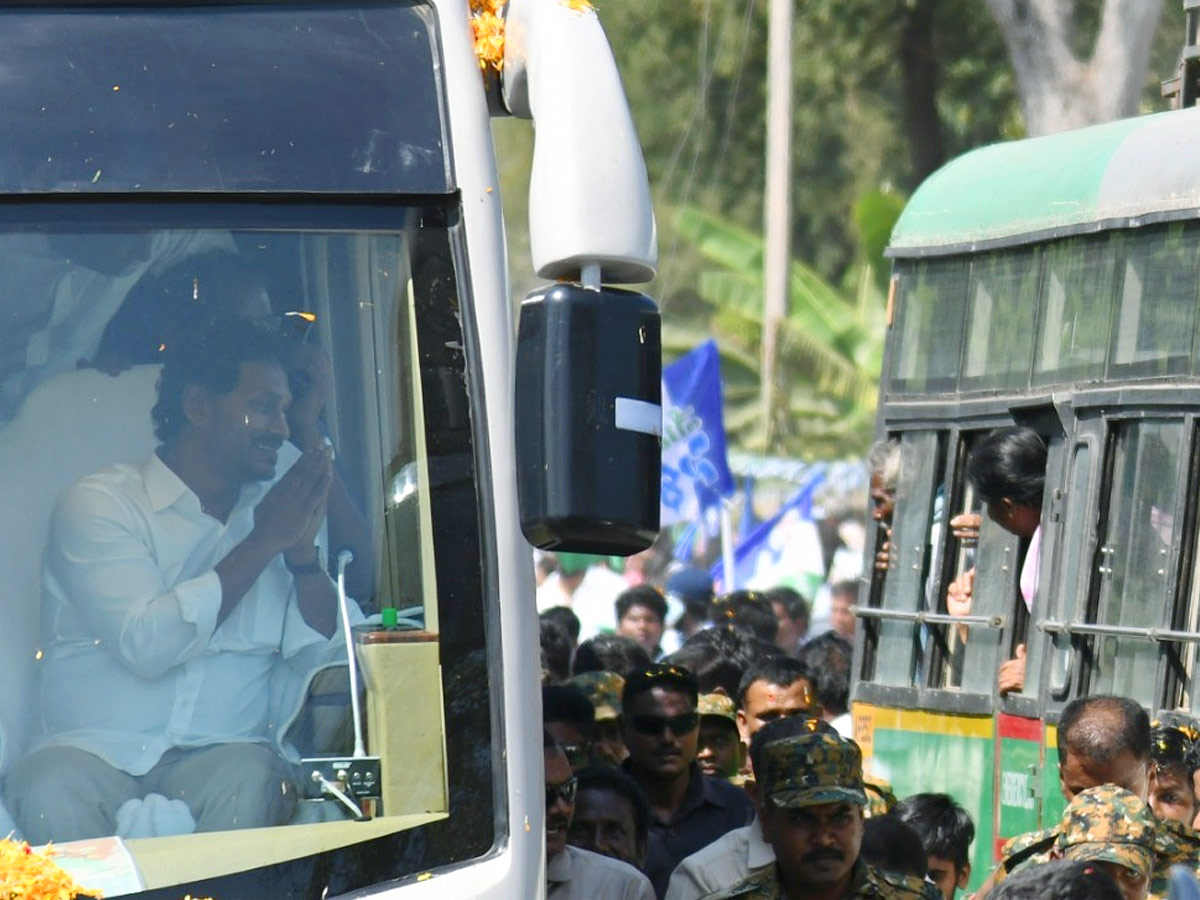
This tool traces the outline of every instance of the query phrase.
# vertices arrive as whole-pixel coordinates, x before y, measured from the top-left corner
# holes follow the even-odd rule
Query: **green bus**
[[[860,601],[853,690],[855,731],[874,774],[891,782],[898,797],[917,791],[949,791],[976,816],[973,882],[983,879],[1004,839],[1054,821],[1064,808],[1057,777],[1055,720],[1064,705],[1077,696],[1110,692],[1135,698],[1152,713],[1200,711],[1195,682],[1200,621],[1200,327],[1200,109],[1191,108],[984,148],[956,160],[928,179],[909,202],[893,233],[890,249],[894,264],[880,405],[880,437],[899,442],[901,463],[890,535],[892,558],[884,571],[874,571]],[[977,540],[957,539],[947,523],[981,507],[965,474],[970,449],[993,429],[1016,424],[1036,429],[1048,448],[1036,588],[1027,606],[1017,584],[1029,546],[984,516]],[[945,595],[952,581],[973,567],[975,581],[970,615],[948,615]],[[1022,644],[1028,649],[1024,688],[1000,695],[996,673]]]

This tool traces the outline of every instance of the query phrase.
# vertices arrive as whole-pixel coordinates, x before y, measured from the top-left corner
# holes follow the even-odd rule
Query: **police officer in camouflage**
[[[1002,864],[995,876],[1000,881],[1007,875],[1056,858],[1094,862],[1103,866],[1118,884],[1125,900],[1143,900],[1148,896],[1161,838],[1160,826],[1147,804],[1135,794],[1110,783],[1082,790],[1073,797],[1060,821],[1052,828],[1026,835],[1012,841],[1002,849]]]
[[[758,784],[758,811],[764,835],[775,851],[775,862],[752,870],[740,884],[710,895],[710,900],[863,900],[939,900],[941,894],[933,884],[906,875],[878,870],[859,859],[867,797],[864,789],[861,751],[855,742],[819,729],[773,741],[769,731],[761,732],[751,744],[752,762]]]

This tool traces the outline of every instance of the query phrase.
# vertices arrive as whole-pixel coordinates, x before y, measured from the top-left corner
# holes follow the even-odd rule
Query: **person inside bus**
[[[879,535],[875,560],[875,569],[885,571],[890,567],[891,543],[891,524],[894,511],[901,466],[901,443],[895,439],[876,441],[868,451],[869,492],[872,503],[872,518],[877,524]]]
[[[296,803],[292,767],[274,750],[270,684],[281,666],[300,676],[319,659],[345,657],[336,632],[337,598],[318,543],[333,476],[331,453],[323,443],[311,448],[282,473],[279,454],[288,438],[287,348],[276,335],[252,323],[232,320],[177,346],[165,361],[153,414],[160,445],[144,464],[111,466],[85,477],[62,494],[53,513],[43,559],[43,643],[40,663],[40,733],[6,780],[16,819],[34,844],[133,832],[168,812],[171,833],[276,825],[289,821]]]
[[[1192,827],[1198,811],[1198,803],[1193,784],[1193,777],[1200,763],[1200,732],[1193,724],[1175,723],[1167,724],[1156,720],[1151,726],[1151,751],[1152,765],[1150,771],[1149,802],[1156,816],[1161,819],[1172,820]]]
[[[106,328],[91,366],[114,377],[134,365],[162,362],[164,352],[180,341],[188,341],[212,324],[238,317],[268,327],[276,325],[266,284],[259,272],[234,250],[224,248],[185,258],[161,273],[151,272],[135,285]],[[332,394],[332,367],[328,354],[310,338],[311,320],[289,314],[282,332],[295,340],[289,350],[288,377],[293,400],[288,412],[289,439],[300,451],[327,442],[323,416]],[[353,499],[336,464],[327,507],[331,547],[350,550],[353,555],[345,571],[347,591],[365,605],[375,594],[375,552],[371,532],[359,503]]]
[[[618,859],[568,844],[568,838],[575,813],[578,783],[564,753],[549,731],[543,730],[545,788],[546,796],[545,821],[547,900],[594,900],[601,897],[616,900],[653,900],[654,892],[648,879],[634,867]]]
[[[995,430],[972,450],[967,465],[967,476],[985,503],[987,516],[1006,531],[1022,539],[1023,555],[1020,562],[1019,592],[1027,610],[1031,611],[1038,580],[1041,532],[1040,521],[1047,455],[1046,445],[1036,431],[1021,425]],[[998,678],[1000,693],[1019,692],[1024,686],[1026,660],[1025,644],[1016,646],[1015,656],[1001,665]],[[967,615],[971,612],[975,569],[963,573],[950,587],[947,596],[947,610],[952,615]]]
[[[745,792],[720,779],[704,776],[696,763],[699,716],[697,711],[698,691],[695,677],[687,670],[674,666],[655,664],[627,675],[622,697],[626,745],[630,754],[623,766],[645,792],[651,805],[650,843],[645,870],[659,897],[663,896],[671,872],[680,861],[730,831],[749,823],[753,809]]]
[[[0,269],[5,273],[0,289],[0,307],[4,310],[5,326],[0,332],[0,422],[12,417],[30,391],[49,378],[87,363],[96,352],[106,325],[141,279],[163,272],[185,258],[218,249],[233,250],[233,242],[228,232],[179,230],[134,233],[66,232],[9,233],[0,240]]]
[[[969,813],[948,794],[936,793],[920,793],[904,798],[895,806],[894,815],[914,829],[921,841],[927,858],[926,875],[941,891],[945,900],[953,900],[958,889],[966,889],[971,876],[970,847],[975,837],[975,827]]]
[[[639,869],[644,865],[647,849],[650,814],[649,802],[640,788],[626,773],[608,765],[590,766],[579,772],[575,808],[568,835],[570,845],[617,859]]]

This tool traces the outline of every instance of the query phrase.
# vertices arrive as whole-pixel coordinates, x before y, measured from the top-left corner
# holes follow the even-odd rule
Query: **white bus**
[[[649,281],[656,265],[655,231],[643,161],[610,51],[594,10],[577,0],[510,0],[500,71],[479,65],[467,0],[350,0],[148,3],[67,2],[0,6],[0,560],[6,577],[0,599],[0,834],[23,838],[13,771],[74,705],[113,711],[128,703],[117,684],[79,683],[77,696],[51,698],[46,679],[69,653],[45,612],[43,564],[54,502],[76,480],[109,464],[145,462],[157,447],[151,417],[162,358],[212,316],[266,316],[304,345],[311,368],[289,373],[296,399],[320,391],[324,401],[317,424],[334,453],[337,476],[364,532],[344,546],[332,517],[323,541],[344,608],[371,618],[350,630],[357,667],[331,650],[332,665],[279,675],[269,698],[268,739],[296,768],[297,812],[280,826],[198,833],[149,794],[89,850],[112,860],[117,892],[149,897],[310,898],[333,896],[536,898],[545,890],[538,635],[529,540],[543,547],[626,554],[648,545],[657,531],[660,363],[658,312],[645,296],[607,286]],[[552,285],[516,306],[508,293],[504,233],[489,118],[507,113],[536,122],[530,204],[533,268]],[[81,608],[75,628],[91,628],[91,611]],[[299,454],[282,449],[280,472]]]

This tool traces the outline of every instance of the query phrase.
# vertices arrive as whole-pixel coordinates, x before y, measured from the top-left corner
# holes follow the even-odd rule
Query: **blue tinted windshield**
[[[441,126],[441,94],[435,71],[432,11],[417,3],[358,3],[337,5],[259,4],[242,6],[7,8],[0,13],[0,192],[268,191],[443,193],[451,186]]]

